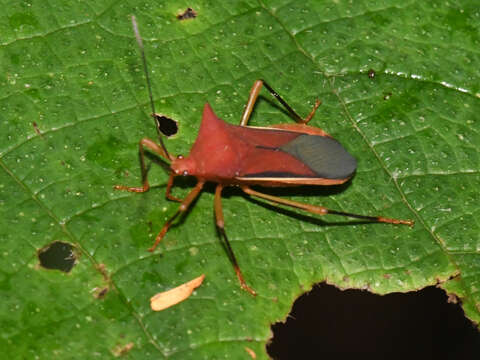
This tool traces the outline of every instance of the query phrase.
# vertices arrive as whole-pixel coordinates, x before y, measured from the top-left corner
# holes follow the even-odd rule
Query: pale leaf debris
[[[252,359],[256,359],[257,358],[256,354],[253,350],[248,347],[245,347],[245,351],[249,354]]]
[[[206,275],[202,274],[202,275],[194,279],[176,287],[166,291],[159,293],[150,298],[151,306],[152,311],[160,311],[164,310],[185,300],[190,296],[195,289],[201,285]]]

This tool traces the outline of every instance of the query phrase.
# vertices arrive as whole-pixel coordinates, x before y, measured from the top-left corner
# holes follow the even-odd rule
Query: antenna
[[[162,139],[162,135],[160,129],[160,124],[155,110],[152,92],[150,79],[148,71],[146,58],[143,44],[142,39],[139,32],[138,27],[135,16],[132,15],[131,18],[133,30],[140,50],[143,63],[144,71],[146,79],[149,96],[152,112],[152,116],[154,119],[156,124],[156,128],[161,147],[165,154],[168,159],[172,160],[170,155],[167,150]]]

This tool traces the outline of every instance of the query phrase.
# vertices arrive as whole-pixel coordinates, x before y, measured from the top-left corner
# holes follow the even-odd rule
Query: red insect
[[[278,187],[302,185],[335,185],[344,183],[351,178],[356,169],[356,160],[334,139],[321,129],[306,125],[312,118],[321,101],[317,100],[310,114],[303,120],[264,80],[257,80],[253,86],[239,125],[228,124],[216,116],[209,104],[205,104],[199,133],[189,155],[174,157],[169,154],[159,134],[160,145],[147,138],[141,140],[139,146],[143,183],[143,187],[130,187],[117,185],[114,189],[135,192],[146,192],[149,188],[144,158],[145,148],[169,162],[171,170],[166,189],[166,198],[182,203],[176,213],[166,222],[149,251],[153,251],[163,238],[177,216],[185,212],[193,201],[198,196],[206,182],[217,182],[214,203],[216,224],[225,243],[227,251],[242,288],[255,295],[255,291],[246,284],[235,256],[224,230],[224,220],[221,202],[221,192],[225,186],[238,186],[248,195],[261,198],[277,204],[286,205],[320,215],[333,214],[371,221],[395,224],[414,225],[413,220],[400,220],[377,216],[369,216],[347,213],[285,199],[267,194],[251,189],[250,185],[258,185],[266,187]],[[252,127],[246,126],[263,84],[282,105],[283,105],[298,124],[283,124],[266,127]],[[170,194],[176,176],[192,176],[197,178],[197,184],[184,199],[178,199]],[[157,119],[154,107],[142,41],[134,18],[132,18],[135,34],[142,54],[152,108],[152,116]]]

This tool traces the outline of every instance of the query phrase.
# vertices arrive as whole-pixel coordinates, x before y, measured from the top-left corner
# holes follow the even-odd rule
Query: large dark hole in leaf
[[[48,269],[55,269],[69,273],[75,264],[76,258],[73,249],[75,248],[70,244],[58,241],[55,241],[38,251],[38,256],[41,266]]]
[[[320,284],[296,301],[285,324],[277,323],[272,326],[274,337],[266,349],[273,359],[335,359],[343,356],[360,355],[373,359],[480,359],[480,335],[472,323],[464,317],[460,304],[448,303],[445,292],[435,287],[429,287],[417,292],[388,294],[384,296],[375,295],[366,291],[354,290],[342,291],[332,286]]]
[[[175,135],[178,131],[178,126],[177,121],[162,115],[155,114],[154,117],[157,123],[158,128],[162,134],[168,137]]]

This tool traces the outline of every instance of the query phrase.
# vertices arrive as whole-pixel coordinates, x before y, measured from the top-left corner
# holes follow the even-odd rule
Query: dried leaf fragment
[[[247,347],[245,347],[246,352],[249,354],[252,359],[256,359],[257,357],[255,352],[251,349]]]
[[[198,277],[179,286],[164,292],[159,293],[150,298],[151,306],[152,311],[161,311],[187,299],[191,295],[194,290],[201,285],[204,279],[205,275],[203,274]]]
[[[113,351],[112,351],[115,357],[119,357],[125,355],[134,347],[134,343],[133,342],[129,342],[131,343],[128,343],[123,346],[118,345]]]

